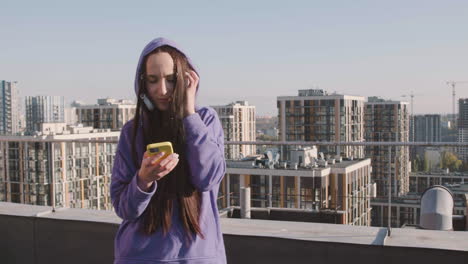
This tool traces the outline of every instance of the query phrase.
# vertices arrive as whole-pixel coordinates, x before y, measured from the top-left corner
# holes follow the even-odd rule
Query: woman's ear
[[[154,109],[154,105],[148,97],[143,93],[144,94],[140,94],[140,98],[142,99],[144,104],[145,104],[147,108],[151,113]]]

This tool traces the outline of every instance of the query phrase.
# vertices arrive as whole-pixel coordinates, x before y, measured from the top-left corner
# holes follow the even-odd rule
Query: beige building
[[[65,119],[64,117],[64,122],[68,125],[77,125],[78,123],[77,118],[77,114],[76,107],[65,107],[64,111]]]
[[[255,106],[249,105],[247,101],[237,101],[227,105],[215,106],[211,106],[217,112],[224,131],[225,141],[256,141],[256,129]],[[256,145],[225,145],[225,155],[226,159],[239,159],[247,156],[256,154]]]
[[[355,142],[360,142],[364,141],[364,107],[365,99],[364,97],[333,94],[329,94],[322,90],[311,90],[299,90],[298,96],[278,96],[277,101],[278,115],[279,137],[280,141],[317,141],[338,142],[342,141]],[[332,155],[338,155],[344,157],[349,157],[360,158],[364,157],[364,150],[362,146],[320,146],[319,151]],[[286,156],[290,149],[286,145],[282,151],[282,159],[290,159]]]
[[[365,137],[366,141],[375,142],[409,142],[409,111],[407,102],[385,100],[375,97],[369,97],[369,101],[366,102],[365,125]],[[388,147],[384,146],[373,146],[366,148],[366,156],[372,159],[372,178],[377,184],[377,196],[388,196],[388,188],[390,176],[391,176],[391,183],[392,196],[398,196],[406,194],[409,190],[409,173],[410,169],[409,158],[409,147],[392,147],[391,152],[391,162],[390,160],[391,171],[389,175]]]
[[[136,105],[132,101],[126,100],[119,100],[107,98],[105,99],[98,99],[97,105],[84,105],[80,103],[75,103],[71,106],[76,109],[76,119],[77,123],[81,123],[85,126],[90,126],[94,128],[104,129],[119,130],[122,128],[125,123],[134,117],[136,109]]]
[[[110,177],[117,143],[91,143],[86,141],[91,139],[112,140],[117,140],[120,134],[118,131],[112,132],[108,129],[93,129],[92,127],[70,126],[65,129],[55,124],[43,124],[43,133],[35,136],[8,136],[0,137],[0,201],[39,205],[54,205],[59,207],[83,208],[108,210],[112,209],[109,193]],[[65,142],[65,140],[86,140],[83,142]]]
[[[266,208],[270,207],[303,209],[315,215],[318,222],[369,226],[371,222],[370,199],[373,195],[375,185],[371,183],[371,167],[370,159],[350,160],[321,159],[317,157],[316,147],[306,151],[302,150],[293,150],[297,159],[294,165],[288,166],[281,162],[273,168],[267,168],[255,165],[258,160],[246,161],[227,161],[227,172],[220,186],[221,197],[218,201],[220,208],[240,205],[240,187],[251,187],[251,207]],[[297,166],[297,160],[302,160],[302,166]],[[303,157],[314,153],[315,157]]]

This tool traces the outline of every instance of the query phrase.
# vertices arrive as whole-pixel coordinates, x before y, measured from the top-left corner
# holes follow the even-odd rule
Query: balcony
[[[221,227],[223,232],[228,263],[343,263],[347,262],[366,263],[465,263],[468,258],[468,232],[452,231],[438,231],[407,229],[393,229],[389,237],[386,228],[295,222],[241,219],[226,218],[227,214],[221,213]],[[51,207],[26,205],[0,202],[0,259],[2,263],[113,263],[113,244],[114,236],[121,221],[112,211],[99,211],[79,209],[59,209],[53,213]]]

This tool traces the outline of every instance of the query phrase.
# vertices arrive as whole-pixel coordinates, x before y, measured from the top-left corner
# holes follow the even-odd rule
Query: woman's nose
[[[167,93],[167,88],[166,84],[164,80],[160,80],[157,87],[157,94],[160,95],[166,95]]]

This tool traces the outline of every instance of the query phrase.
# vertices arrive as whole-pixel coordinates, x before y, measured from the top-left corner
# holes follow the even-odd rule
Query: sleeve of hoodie
[[[210,191],[213,187],[218,186],[224,176],[226,169],[226,164],[224,156],[224,135],[222,127],[217,114],[215,110],[209,107],[204,107],[195,113],[185,117],[183,121],[186,135],[186,140],[187,156],[191,174],[191,180],[195,187],[201,192]]]
[[[112,203],[116,213],[119,217],[125,220],[136,220],[145,210],[157,188],[157,182],[154,182],[148,192],[143,191],[138,187],[137,180],[138,169],[134,165],[132,161],[130,142],[131,125],[129,125],[130,122],[123,127],[118,144],[113,166],[111,180],[111,186],[110,190]]]

